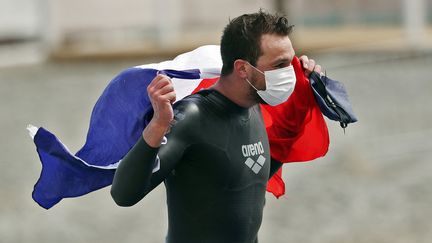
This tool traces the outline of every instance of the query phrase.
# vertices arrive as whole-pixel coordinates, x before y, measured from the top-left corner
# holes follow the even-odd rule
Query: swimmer
[[[166,242],[170,243],[187,242],[224,242],[251,243],[258,242],[258,232],[261,225],[265,198],[266,186],[270,177],[281,167],[282,163],[271,158],[269,143],[259,104],[276,105],[285,102],[293,91],[295,83],[295,75],[291,62],[295,54],[289,35],[292,29],[285,17],[274,15],[260,11],[253,14],[246,14],[233,19],[225,28],[221,41],[221,53],[223,65],[220,79],[209,89],[201,91],[173,104],[176,98],[172,82],[169,78],[163,75],[156,76],[147,89],[154,111],[153,118],[144,130],[143,135],[121,162],[116,172],[110,194],[119,206],[131,206],[137,203],[156,187],[163,182],[166,188],[168,212],[168,231]],[[306,75],[314,70],[320,72],[321,68],[312,60],[302,56],[303,65],[308,66],[305,70]]]

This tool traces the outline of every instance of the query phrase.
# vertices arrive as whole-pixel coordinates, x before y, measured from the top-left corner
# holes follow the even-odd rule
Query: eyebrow
[[[281,58],[277,59],[274,61],[272,63],[273,66],[276,65],[284,63],[291,63],[292,59],[286,58]]]

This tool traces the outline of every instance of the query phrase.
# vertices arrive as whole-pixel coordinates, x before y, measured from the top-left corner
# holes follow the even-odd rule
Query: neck
[[[238,79],[231,75],[221,77],[212,88],[216,90],[222,94],[233,102],[242,107],[247,108],[251,107],[258,103],[253,99],[251,97],[250,92],[250,88],[246,82],[246,81]]]

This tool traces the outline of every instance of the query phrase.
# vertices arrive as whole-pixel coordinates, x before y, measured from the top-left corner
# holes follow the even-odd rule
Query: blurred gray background
[[[0,161],[0,243],[95,242],[163,242],[166,233],[167,219],[164,187],[160,186],[137,205],[130,208],[119,208],[111,199],[108,188],[77,198],[64,200],[49,210],[42,209],[30,198],[33,186],[39,176],[41,166],[34,146],[25,128],[30,123],[53,131],[74,153],[83,145],[87,130],[91,109],[107,83],[118,73],[127,67],[169,59],[182,52],[193,49],[203,44],[218,44],[222,30],[230,18],[262,8],[286,13],[296,26],[292,39],[298,55],[307,54],[318,61],[327,71],[328,75],[345,83],[360,122],[349,126],[345,134],[338,124],[328,121],[331,139],[330,150],[326,156],[309,163],[294,163],[283,166],[287,195],[278,200],[268,193],[259,242],[379,243],[396,242],[430,242],[432,238],[432,140],[432,77],[432,0],[351,0],[347,1],[335,0],[231,0],[209,1],[187,0],[125,0],[117,3],[98,0],[0,0]]]

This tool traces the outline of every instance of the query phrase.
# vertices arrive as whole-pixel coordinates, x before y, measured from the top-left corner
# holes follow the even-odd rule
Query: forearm
[[[124,158],[119,165],[116,171],[111,189],[111,195],[115,202],[120,206],[131,206],[135,204],[147,194],[158,150],[158,148],[150,147],[142,137],[139,140]]]
[[[160,146],[163,139],[169,128],[169,126],[167,126],[161,125],[153,120],[150,121],[150,122],[145,128],[143,132],[143,136],[144,140],[150,147],[157,148]]]

